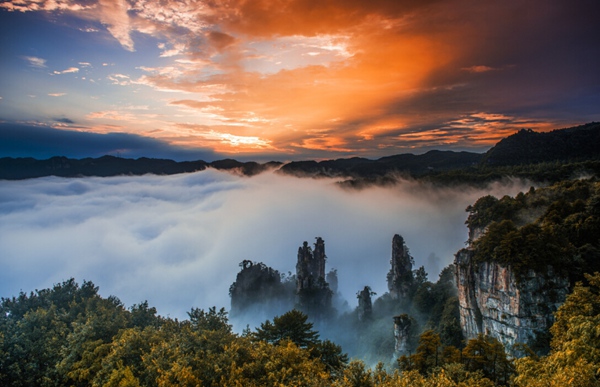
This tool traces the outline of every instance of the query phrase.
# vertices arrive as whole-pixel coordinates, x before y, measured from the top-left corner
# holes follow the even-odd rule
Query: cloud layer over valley
[[[432,189],[413,182],[405,182],[394,187],[365,189],[360,191],[344,190],[333,180],[300,179],[269,173],[250,178],[209,170],[197,173],[168,176],[154,176],[66,179],[53,177],[18,181],[2,181],[0,192],[0,297],[10,297],[37,289],[42,289],[72,277],[79,281],[90,280],[99,286],[102,296],[117,295],[127,307],[146,300],[162,315],[184,318],[191,307],[207,308],[213,306],[229,308],[228,290],[239,270],[238,264],[245,259],[262,262],[284,273],[295,270],[297,250],[304,240],[312,244],[317,236],[324,237],[328,259],[327,270],[337,268],[342,295],[355,307],[355,293],[367,284],[380,295],[386,291],[386,274],[389,269],[392,236],[397,233],[404,237],[418,265],[424,265],[432,280],[436,280],[439,270],[452,261],[454,253],[463,246],[467,236],[465,207],[484,194],[513,195],[530,186],[522,181],[491,185],[487,190],[464,189]]]

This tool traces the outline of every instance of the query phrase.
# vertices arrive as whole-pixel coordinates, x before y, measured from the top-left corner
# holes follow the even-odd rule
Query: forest
[[[576,283],[572,293],[556,314],[556,321],[551,330],[552,338],[550,354],[541,357],[534,354],[518,359],[508,359],[497,340],[482,336],[469,340],[461,350],[441,342],[439,334],[427,329],[418,339],[418,345],[414,354],[400,358],[396,367],[387,368],[381,363],[369,368],[363,361],[348,358],[340,346],[328,340],[321,340],[304,313],[294,310],[266,321],[254,330],[247,329],[239,335],[233,332],[225,310],[192,308],[184,321],[158,316],[156,310],[145,302],[127,308],[115,297],[102,298],[92,282],[77,283],[73,278],[51,288],[2,299],[0,319],[0,384],[14,386],[337,386],[341,387],[400,386],[493,386],[497,385],[532,386],[597,386],[600,359],[600,273],[595,273]]]

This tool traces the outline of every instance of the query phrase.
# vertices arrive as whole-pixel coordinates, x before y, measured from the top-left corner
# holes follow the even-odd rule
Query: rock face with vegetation
[[[332,302],[333,292],[330,288],[329,284],[326,280],[325,267],[326,256],[324,240],[317,236],[313,250],[306,241],[299,248],[296,268],[297,300],[297,304],[300,309],[315,318],[319,319],[333,312],[332,307]]]
[[[297,291],[311,287],[321,280],[325,281],[325,264],[326,258],[324,240],[318,236],[313,250],[306,241],[303,244],[298,250],[298,256],[296,268],[297,278]]]
[[[499,340],[509,352],[514,353],[513,347],[517,343],[525,343],[535,348],[539,335],[544,335],[553,323],[553,314],[564,301],[568,293],[569,283],[567,278],[555,275],[550,267],[546,276],[540,275],[531,270],[518,282],[512,268],[493,262],[482,262],[476,265],[473,261],[473,250],[463,249],[456,256],[460,319],[465,338],[474,338],[481,334],[491,336]]]
[[[263,263],[245,260],[240,263],[241,271],[237,274],[236,281],[230,286],[231,308],[231,316],[236,319],[245,315],[251,315],[262,318],[268,318],[275,314],[281,314],[294,308],[298,309],[309,314],[312,318],[319,319],[333,313],[332,300],[337,291],[337,273],[335,268],[326,274],[325,269],[326,256],[325,251],[325,241],[318,236],[313,248],[305,240],[298,250],[296,270],[296,275],[282,276],[279,271],[267,266]]]
[[[392,247],[391,268],[387,276],[388,290],[393,299],[405,299],[408,297],[413,281],[413,275],[412,268],[415,260],[410,256],[408,248],[405,244],[404,239],[399,235],[397,234],[393,236]]]
[[[271,268],[260,262],[253,262],[249,260],[245,260],[240,264],[241,270],[237,275],[236,280],[230,287],[231,307],[230,313],[233,318],[248,313],[258,313],[261,309],[270,313],[282,313],[288,310],[295,300],[291,290],[289,281],[282,281],[280,273],[276,270]]]
[[[600,367],[600,274],[585,275],[585,282],[579,282],[556,314],[556,322],[551,329],[552,349],[548,356],[531,356],[513,361],[507,358],[500,343],[491,337],[482,336],[469,340],[462,350],[443,345],[443,339],[433,329],[423,332],[412,355],[399,357],[398,363],[402,371],[386,369],[382,363],[371,369],[361,361],[350,360],[340,346],[326,339],[322,340],[305,314],[294,310],[266,321],[254,330],[240,335],[233,332],[225,310],[191,308],[185,321],[157,315],[156,309],[143,302],[128,309],[114,296],[102,299],[93,283],[85,282],[80,286],[72,279],[54,287],[0,300],[0,385],[17,387],[38,386],[207,386],[224,387],[229,386],[410,387],[487,387],[511,385],[517,387],[599,386],[598,371]]]
[[[411,331],[415,329],[412,319],[407,314],[403,314],[394,317],[394,326],[395,348],[395,353],[398,355],[405,355],[412,351],[410,340],[411,336],[415,333]]]
[[[535,351],[545,353],[549,350],[548,332],[554,321],[554,314],[566,298],[575,282],[583,278],[584,273],[598,271],[599,259],[599,183],[592,181],[571,181],[536,190],[532,188],[527,194],[519,194],[514,199],[507,196],[499,200],[490,196],[484,197],[468,208],[469,246],[457,253],[455,260],[461,325],[466,339],[472,339],[483,333],[499,340],[512,355],[520,354],[514,344],[526,344]]]
[[[371,320],[373,312],[372,307],[372,300],[371,296],[375,294],[369,286],[365,286],[363,290],[357,293],[358,305],[357,312],[358,316],[358,320],[360,321]]]

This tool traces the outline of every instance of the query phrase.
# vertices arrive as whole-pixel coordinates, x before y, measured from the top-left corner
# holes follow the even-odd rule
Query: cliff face
[[[325,268],[326,257],[324,240],[318,236],[314,245],[314,249],[311,249],[306,241],[299,247],[296,268],[296,283],[297,305],[301,310],[314,318],[320,318],[328,315],[332,313],[332,299],[333,293],[326,279]],[[334,271],[328,277],[332,279],[337,287],[337,276]]]
[[[371,297],[373,293],[374,294],[369,286],[365,286],[363,290],[357,293],[358,303],[358,309],[357,307],[358,315],[358,321],[364,321],[372,319],[372,301]]]
[[[236,280],[230,287],[231,307],[230,315],[235,318],[246,313],[252,313],[256,314],[259,309],[271,312],[282,313],[293,307],[294,297],[293,287],[291,290],[288,284],[282,283],[280,273],[260,262],[253,262],[249,260],[245,260],[240,264],[241,270],[237,275]]]
[[[321,237],[317,237],[316,242],[314,246],[314,250],[309,247],[306,241],[303,244],[298,250],[298,255],[296,268],[297,282],[297,291],[298,291],[315,286],[320,281],[325,281],[325,263],[326,259],[324,241]]]
[[[406,314],[401,314],[403,315],[394,316],[394,326],[395,348],[395,352],[396,356],[409,355],[413,352],[415,348],[414,343],[411,342],[411,337],[415,336],[414,332],[417,328],[414,323],[414,320],[410,316]]]
[[[404,239],[399,235],[397,234],[393,236],[392,247],[391,268],[387,275],[388,290],[392,298],[397,299],[406,299],[408,295],[414,279],[413,276],[412,269],[414,262],[413,258],[409,254],[408,248],[405,244]]]
[[[455,259],[461,328],[466,339],[474,338],[479,334],[485,334],[496,338],[502,343],[509,354],[518,355],[518,351],[513,347],[517,342],[535,347],[536,336],[540,333],[547,332],[553,321],[553,314],[566,298],[570,281],[554,274],[550,267],[545,275],[537,274],[531,270],[518,281],[513,270],[494,262],[474,262],[473,258],[474,252],[470,247],[457,252]]]

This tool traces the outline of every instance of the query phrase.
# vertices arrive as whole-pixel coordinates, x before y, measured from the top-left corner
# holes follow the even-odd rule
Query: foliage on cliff
[[[551,329],[552,339],[552,351],[547,357],[539,358],[534,356],[516,360],[517,375],[514,382],[517,387],[556,387],[560,386],[587,387],[600,386],[600,272],[593,275],[585,274],[586,282],[578,282],[573,292],[559,309],[556,314],[556,321]]]
[[[491,196],[482,197],[474,205],[467,208],[469,214],[467,224],[471,230],[485,229],[484,235],[472,242],[476,261],[491,260],[513,268],[519,277],[531,270],[538,273],[545,273],[549,266],[562,275],[568,276],[573,283],[583,278],[583,274],[600,270],[600,182],[593,180],[575,180],[562,182],[545,188],[531,189],[525,194],[521,193],[513,198],[508,196],[498,199]]]
[[[298,258],[295,275],[289,272],[287,276],[261,262],[254,262],[246,259],[240,263],[241,270],[237,275],[236,280],[230,287],[229,292],[231,299],[231,315],[232,319],[245,322],[259,317],[263,319],[295,309],[302,311],[317,320],[329,319],[337,314],[333,304],[334,297],[340,297],[337,293],[337,271],[333,269],[326,273],[325,268],[326,257],[324,240],[317,236],[313,250],[305,240],[298,250]]]

